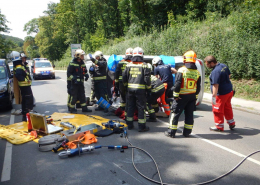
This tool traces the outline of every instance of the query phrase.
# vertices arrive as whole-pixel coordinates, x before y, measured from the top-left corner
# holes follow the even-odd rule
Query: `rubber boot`
[[[139,132],[145,132],[149,130],[149,127],[145,125],[147,124],[145,123],[140,124],[142,123],[138,123],[138,128],[139,126],[138,131]]]
[[[81,103],[76,103],[76,108],[82,108],[80,104]]]
[[[126,123],[128,126],[128,130],[132,130],[134,127],[132,120],[130,123],[130,121],[126,121]]]
[[[82,107],[82,112],[92,112],[92,110],[88,109],[87,106],[83,106],[85,107]]]
[[[175,138],[175,135],[176,131],[172,129],[167,128],[169,129],[168,130],[164,132],[165,136],[173,138]]]
[[[73,108],[70,108],[70,113],[72,113],[76,114],[77,113],[77,109]]]
[[[70,112],[70,108],[71,109],[68,105],[68,112]]]

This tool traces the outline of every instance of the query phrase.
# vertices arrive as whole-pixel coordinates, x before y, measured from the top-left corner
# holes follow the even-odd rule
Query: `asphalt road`
[[[238,110],[234,110],[234,117],[237,125],[234,131],[229,131],[227,123],[225,126],[225,132],[215,132],[209,131],[209,127],[214,125],[211,109],[211,105],[203,102],[198,108],[195,114],[193,134],[190,138],[185,138],[180,134],[184,124],[184,118],[182,114],[179,123],[179,129],[176,138],[166,138],[163,133],[167,128],[168,118],[158,118],[158,122],[147,123],[150,128],[150,132],[142,133],[137,132],[137,122],[135,122],[135,129],[128,132],[128,136],[131,143],[135,146],[143,149],[150,153],[158,164],[163,183],[174,184],[196,184],[213,179],[229,171],[235,166],[247,155],[255,151],[260,150],[260,116]],[[145,179],[136,172],[132,164],[132,149],[127,149],[122,153],[118,150],[109,150],[104,148],[95,150],[91,153],[87,153],[83,155],[65,159],[60,159],[57,154],[50,152],[39,152],[37,143],[31,142],[20,145],[11,145],[4,140],[0,139],[0,162],[1,184],[12,185],[44,184],[48,185],[61,184],[91,184],[100,185],[107,184],[111,185],[128,184],[134,185],[149,184],[156,184]],[[41,80],[33,81],[32,89],[37,102],[35,110],[40,113],[67,112],[66,72],[56,72],[56,79],[48,80]],[[237,170],[225,177],[210,184],[232,184],[243,185],[245,184],[256,185],[260,184],[260,153],[257,153],[245,161]],[[155,181],[159,181],[159,177],[155,166],[150,158],[142,152],[138,150],[134,150],[134,160],[139,171]],[[128,144],[126,140],[115,134],[110,136],[102,138],[98,138],[98,145],[124,145]],[[10,116],[10,111],[0,111],[0,124],[7,125],[14,119],[14,123],[21,122],[22,116]],[[86,82],[86,95],[90,95],[90,82]],[[92,106],[93,114],[104,116],[103,112],[95,112]],[[111,119],[116,118],[115,116],[105,116],[106,118]],[[16,109],[21,108],[17,104]],[[78,113],[82,113],[79,108]]]

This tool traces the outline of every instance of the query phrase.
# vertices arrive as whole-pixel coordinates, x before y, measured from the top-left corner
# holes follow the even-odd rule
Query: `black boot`
[[[132,130],[134,127],[133,122],[130,122],[126,121],[126,123],[128,126],[128,130]]]
[[[168,130],[164,132],[165,136],[173,138],[175,138],[175,133],[177,132],[173,130],[168,128]]]
[[[73,108],[70,108],[70,113],[72,113],[76,114],[77,113],[77,109]]]
[[[147,124],[145,123],[140,124],[142,123],[138,123],[138,128],[139,126],[138,131],[139,132],[145,132],[149,130],[149,127],[145,125]]]
[[[76,108],[82,108],[80,104],[81,103],[76,103]]]
[[[83,106],[85,107],[82,107],[82,112],[92,112],[92,110],[88,109],[87,106]]]
[[[70,112],[70,108],[71,109],[68,105],[68,112]]]

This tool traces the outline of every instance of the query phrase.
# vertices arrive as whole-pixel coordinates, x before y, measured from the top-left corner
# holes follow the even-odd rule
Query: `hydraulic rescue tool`
[[[58,154],[60,158],[71,157],[77,155],[79,155],[83,153],[86,153],[94,151],[94,149],[99,149],[103,147],[107,147],[109,149],[118,149],[120,150],[127,149],[130,147],[126,145],[122,145],[114,146],[115,145],[103,146],[99,145],[97,146],[89,146],[80,148],[80,147],[76,149],[68,149],[67,151],[63,151]]]
[[[67,148],[66,142],[67,144],[69,141],[70,140],[66,139],[64,141],[52,149],[52,152],[53,150],[56,154],[57,152],[61,147],[66,148]]]
[[[107,128],[114,128],[119,127],[117,128],[121,127],[124,127],[124,125],[121,125],[119,121],[118,122],[111,120],[107,121],[109,122],[103,123],[101,124]]]
[[[76,127],[69,122],[60,122],[60,125],[70,129],[73,128],[74,128]]]

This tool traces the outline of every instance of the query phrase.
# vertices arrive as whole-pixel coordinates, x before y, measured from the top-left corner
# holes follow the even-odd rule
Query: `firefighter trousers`
[[[120,107],[124,110],[125,110],[126,104],[126,87],[124,86],[122,81],[119,81],[119,86],[120,100]]]
[[[109,102],[108,97],[107,88],[107,84],[106,80],[95,80],[94,83],[95,95],[98,101],[99,100],[100,100],[101,97],[107,101],[108,102]]]
[[[158,91],[156,92],[151,92],[151,96],[147,98],[147,103],[151,105],[151,106],[154,110],[156,112],[160,111],[159,110],[159,106],[157,100],[159,98],[164,94],[165,89],[163,88]]]
[[[178,96],[182,99],[175,100],[173,101],[171,109],[171,114],[169,118],[169,129],[171,129],[173,134],[175,135],[177,128],[179,118],[183,111],[184,110],[185,117],[184,124],[185,122],[184,126],[183,135],[189,135],[192,131],[194,121],[193,117],[193,113],[196,105],[196,95],[194,94],[185,94],[187,95],[182,95]]]
[[[70,106],[71,108],[75,108],[75,105],[78,99],[79,99],[81,107],[85,107],[86,106],[86,102],[85,93],[84,85],[83,83],[81,84],[73,84],[72,82],[70,90],[71,94],[71,99]]]
[[[94,81],[92,78],[91,83],[91,89],[90,100],[92,103],[95,99],[95,90],[94,85]]]
[[[28,113],[31,110],[33,110],[33,94],[31,88],[31,86],[19,86],[21,92],[22,100],[21,107],[22,105],[22,115],[25,116],[27,112]]]
[[[146,95],[145,91],[139,90],[130,90],[132,91],[128,91],[127,96],[127,110],[126,108],[127,113],[126,122],[128,126],[133,126],[133,118],[135,109],[137,106],[138,114],[138,123],[141,124],[145,125],[146,123],[146,117],[145,113],[146,103]]]

